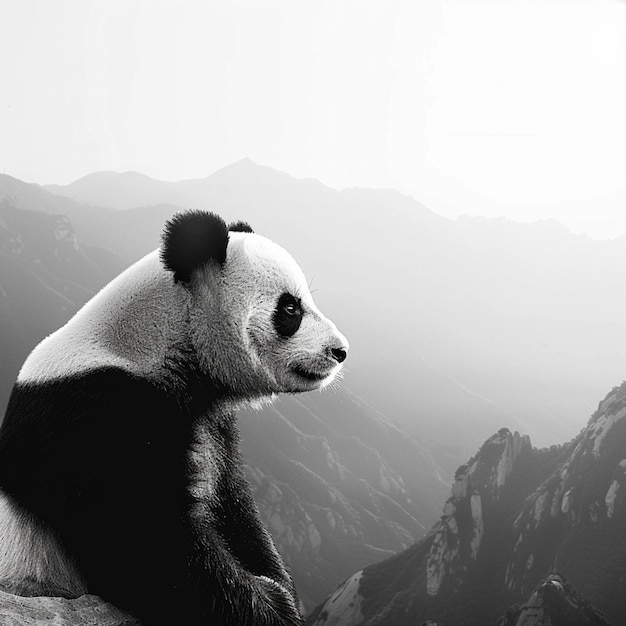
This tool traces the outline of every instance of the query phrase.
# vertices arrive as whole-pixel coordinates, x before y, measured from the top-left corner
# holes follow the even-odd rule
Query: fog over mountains
[[[513,487],[503,510],[486,507],[486,521],[494,509],[499,523],[520,509],[522,501],[564,461],[562,448],[542,452],[532,448],[566,443],[577,435],[608,391],[624,379],[626,348],[626,237],[606,242],[575,235],[553,220],[523,225],[503,219],[443,218],[409,197],[392,190],[354,189],[335,191],[314,180],[299,180],[244,159],[205,178],[174,183],[155,180],[138,173],[98,172],[66,186],[38,186],[0,175],[0,411],[2,415],[17,372],[27,353],[44,336],[65,322],[88,298],[126,266],[157,246],[164,221],[177,210],[192,208],[216,211],[228,221],[241,219],[289,250],[309,277],[317,304],[347,336],[352,346],[341,391],[287,398],[259,413],[245,412],[240,419],[248,475],[262,514],[291,569],[307,611],[355,573],[410,546],[434,528],[458,468],[500,430],[519,431],[517,448],[526,472]],[[516,591],[499,596],[500,604],[533,591],[538,570]],[[527,552],[511,562],[523,569]],[[426,559],[430,542],[415,549]],[[376,611],[386,610],[386,597],[377,600]],[[486,547],[498,540],[486,533]],[[395,563],[412,563],[412,557],[401,557]]]

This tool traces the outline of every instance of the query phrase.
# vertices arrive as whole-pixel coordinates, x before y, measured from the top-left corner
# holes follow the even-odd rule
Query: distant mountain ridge
[[[626,382],[610,391],[579,436],[565,446],[539,450],[532,448],[528,439],[505,429],[490,438],[467,464],[460,467],[442,516],[425,537],[403,553],[354,574],[311,614],[308,623],[313,626],[410,625],[428,620],[445,625],[495,624],[499,616],[508,613],[506,624],[622,624],[626,618],[626,598],[622,592],[626,561]],[[555,594],[540,604],[541,594],[551,589],[537,586],[556,572],[561,572],[586,600],[573,593],[570,601]],[[565,621],[532,621],[532,610],[527,612],[528,621],[516,621],[525,613],[520,606],[534,592],[535,608],[549,611],[550,601],[563,602],[561,609],[552,607],[553,615]],[[579,621],[566,621],[565,605]]]
[[[121,210],[164,204],[172,204],[185,208],[200,207],[213,186],[239,184],[244,180],[248,184],[288,184],[300,182],[288,175],[266,166],[258,165],[248,158],[244,158],[217,171],[207,177],[173,182],[158,180],[137,172],[125,172],[121,173],[106,171],[92,173],[67,185],[45,185],[44,189],[56,195],[67,197],[79,202]]]

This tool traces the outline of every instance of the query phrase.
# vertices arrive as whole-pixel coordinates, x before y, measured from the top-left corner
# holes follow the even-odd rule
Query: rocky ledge
[[[0,590],[0,623],[4,626],[33,626],[43,624],[58,624],[78,626],[141,626],[139,621],[94,595],[84,595],[76,599],[67,599],[59,597],[33,597],[19,596]]]

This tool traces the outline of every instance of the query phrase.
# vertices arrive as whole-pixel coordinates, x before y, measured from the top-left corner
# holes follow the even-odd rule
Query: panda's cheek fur
[[[272,320],[261,314],[257,316],[251,316],[248,322],[247,331],[250,347],[250,353],[255,356],[255,364],[258,368],[259,374],[264,377],[274,392],[292,391],[293,384],[291,370],[295,354],[301,352],[301,345],[299,348],[296,341],[277,336],[273,327]]]
[[[272,336],[271,320],[259,313],[254,311],[248,315],[245,327],[245,339],[251,359],[253,367],[261,376],[265,378],[273,392],[278,392],[282,390],[279,381],[277,380],[276,363],[280,360],[280,356],[272,342],[268,341],[268,337]]]

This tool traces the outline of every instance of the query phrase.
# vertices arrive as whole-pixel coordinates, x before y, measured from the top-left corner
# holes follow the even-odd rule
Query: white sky
[[[244,155],[298,177],[314,177],[335,188],[354,186],[393,187],[408,192],[442,214],[504,215],[520,220],[554,217],[576,230],[603,237],[626,233],[626,3],[615,0],[499,0],[480,2],[469,0],[168,0],[0,0],[0,171],[30,182],[64,184],[97,170],[139,171],[156,178],[172,180],[203,177]]]

